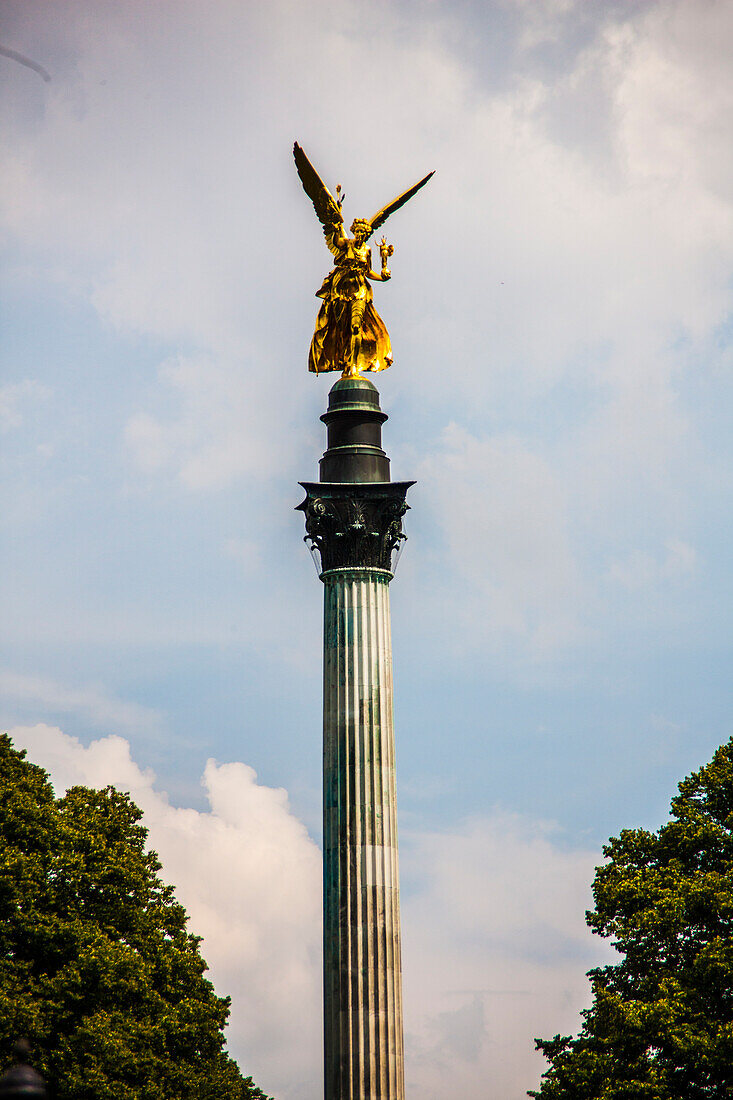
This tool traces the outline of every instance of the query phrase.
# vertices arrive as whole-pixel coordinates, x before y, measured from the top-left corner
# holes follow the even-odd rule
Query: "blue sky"
[[[603,952],[583,932],[584,891],[605,838],[622,827],[661,823],[677,781],[730,736],[731,279],[733,275],[732,6],[724,2],[605,3],[558,0],[441,3],[289,2],[4,3],[4,44],[43,65],[52,79],[0,57],[4,136],[2,319],[3,566],[2,721],[57,775],[114,782],[119,737],[129,743],[135,782],[208,838],[215,785],[200,785],[207,760],[243,764],[241,799],[274,799],[285,867],[299,850],[309,868],[320,831],[320,586],[303,543],[298,480],[315,477],[329,380],[307,375],[307,350],[329,257],[291,161],[296,137],[330,184],[343,183],[349,216],[366,216],[431,168],[435,179],[385,227],[395,249],[392,281],[374,294],[392,337],[395,365],[378,378],[394,477],[417,478],[406,526],[409,538],[392,591],[407,1000],[408,1084],[431,1097],[457,1081],[467,1096],[521,1096],[542,1070],[531,1036],[574,1027],[586,994],[583,973]],[[318,996],[312,879],[286,903],[302,920],[273,926],[269,972],[254,958],[234,971],[210,912],[199,910],[207,952],[220,988],[255,1003],[289,944],[299,960],[298,996],[283,973],[282,996],[232,1020],[232,1050],[282,1100],[318,1095],[318,1041],[277,1045]],[[183,860],[177,885],[194,915],[201,898]],[[96,741],[108,770],[90,773],[83,751]],[[263,929],[241,898],[236,911],[247,935]],[[279,899],[274,873],[257,887]],[[476,985],[455,986],[462,967]]]

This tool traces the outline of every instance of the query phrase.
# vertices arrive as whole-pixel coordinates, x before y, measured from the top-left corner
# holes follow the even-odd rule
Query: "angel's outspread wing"
[[[343,224],[343,217],[340,207],[323,182],[301,147],[296,141],[293,148],[293,153],[297,170],[305,191],[311,200],[317,215],[327,235],[333,232],[334,226]]]
[[[369,220],[372,227],[372,233],[381,227],[391,214],[401,207],[423,187],[431,178],[434,172],[431,172],[416,184],[382,208]]]

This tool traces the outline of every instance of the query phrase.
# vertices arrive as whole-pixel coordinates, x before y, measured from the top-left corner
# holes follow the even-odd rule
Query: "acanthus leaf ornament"
[[[407,537],[402,530],[402,518],[409,507],[405,500],[406,491],[412,483],[394,482],[382,485],[336,486],[326,486],[321,483],[301,483],[306,490],[306,498],[299,507],[305,514],[306,542],[319,550],[321,561],[321,572],[342,568],[375,568],[391,571],[394,553]]]

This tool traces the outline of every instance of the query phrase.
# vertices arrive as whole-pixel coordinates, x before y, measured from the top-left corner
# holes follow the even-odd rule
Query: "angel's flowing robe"
[[[358,246],[337,231],[327,235],[327,243],[337,260],[333,270],[325,279],[316,296],[324,300],[318,315],[309,355],[309,368],[311,372],[343,371],[349,367],[352,318],[360,322],[361,342],[355,366],[358,372],[383,370],[393,363],[390,339],[383,321],[373,307],[373,296],[368,274],[371,269],[371,251],[367,245]]]

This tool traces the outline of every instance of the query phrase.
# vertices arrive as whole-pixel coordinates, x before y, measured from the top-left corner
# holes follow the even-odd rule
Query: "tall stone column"
[[[388,417],[380,410],[377,389],[364,378],[339,380],[329,393],[329,409],[322,418],[328,427],[328,447],[321,461],[321,482],[304,484],[307,539],[318,561],[324,589],[324,1023],[325,1100],[404,1100],[399,898],[389,590],[395,559],[404,538],[401,519],[407,508],[405,497],[411,482],[394,483],[389,481],[389,461],[381,447],[381,425]]]

